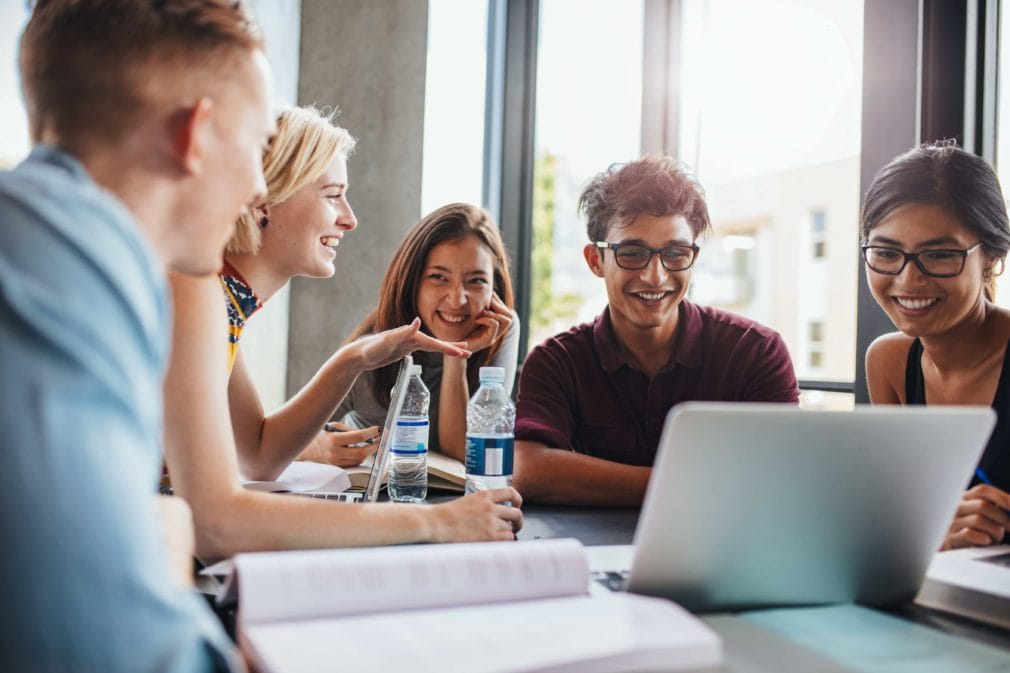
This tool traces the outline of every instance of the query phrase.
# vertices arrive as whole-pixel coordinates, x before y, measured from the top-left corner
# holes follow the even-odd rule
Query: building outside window
[[[706,190],[714,229],[712,240],[705,242],[697,263],[691,296],[696,300],[746,315],[779,331],[790,348],[799,379],[852,382],[855,375],[855,346],[861,122],[863,3],[846,0],[783,0],[755,3],[748,0],[682,0],[679,157],[692,167]],[[745,230],[751,242],[748,263],[739,264],[740,248],[730,243]],[[853,404],[852,395],[820,396],[817,404]],[[742,284],[725,279],[729,272],[746,275],[748,295],[732,290]],[[817,323],[821,342],[813,343],[811,325]]]

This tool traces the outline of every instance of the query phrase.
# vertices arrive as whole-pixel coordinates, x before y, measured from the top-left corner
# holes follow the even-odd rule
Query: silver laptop
[[[994,410],[984,407],[935,407],[861,406],[852,411],[812,411],[779,404],[685,403],[669,412],[634,539],[636,545],[626,587],[629,591],[668,597],[695,611],[729,610],[764,606],[850,602],[885,605],[910,601],[916,594],[931,559],[940,544],[996,421]]]
[[[394,428],[401,412],[409,380],[409,372],[413,362],[411,354],[403,358],[390,398],[390,403],[380,436],[378,448],[373,456],[367,484],[364,489],[351,488],[339,493],[322,494],[302,493],[293,493],[290,495],[348,502],[372,502],[376,501],[383,482],[382,477],[385,473],[389,458],[390,444]]]

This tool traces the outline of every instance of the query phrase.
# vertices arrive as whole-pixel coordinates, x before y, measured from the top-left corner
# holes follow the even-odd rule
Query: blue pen
[[[979,466],[980,467],[976,467],[975,473],[977,478],[984,484],[988,485],[992,485],[991,481],[988,476],[985,470]],[[1010,510],[1006,511],[1010,512]]]

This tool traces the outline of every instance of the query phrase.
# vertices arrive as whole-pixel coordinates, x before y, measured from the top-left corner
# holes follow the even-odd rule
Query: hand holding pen
[[[942,550],[973,546],[986,546],[1001,543],[1010,528],[1010,494],[992,485],[990,480],[984,469],[980,467],[976,469],[976,476],[981,483],[970,488],[964,493],[941,549]]]
[[[359,465],[375,450],[380,434],[379,428],[375,426],[359,430],[343,424],[334,422],[326,424],[309,447],[299,457],[300,459],[335,465],[339,467],[353,467]]]

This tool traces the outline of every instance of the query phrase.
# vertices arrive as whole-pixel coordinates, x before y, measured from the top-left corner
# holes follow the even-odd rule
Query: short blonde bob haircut
[[[302,188],[318,179],[337,157],[347,158],[354,149],[355,141],[347,131],[332,122],[335,112],[325,112],[312,106],[283,108],[277,115],[277,132],[263,158],[263,170],[268,194],[261,205],[269,206],[284,202]],[[261,214],[245,213],[238,218],[235,231],[226,248],[226,254],[256,254],[261,244]]]

